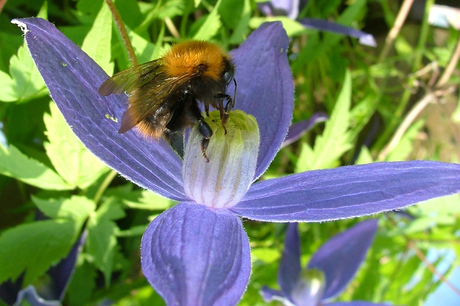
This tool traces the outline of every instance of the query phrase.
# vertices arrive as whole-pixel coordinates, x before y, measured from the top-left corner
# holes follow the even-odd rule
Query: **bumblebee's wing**
[[[120,94],[124,92],[130,93],[137,88],[141,87],[147,83],[154,81],[159,78],[163,71],[162,67],[163,63],[161,59],[151,61],[128,69],[117,73],[112,77],[105,81],[100,87],[98,91],[99,94],[105,96],[112,94]]]
[[[182,90],[178,93],[178,89],[184,88],[191,78],[190,74],[176,77],[165,77],[165,74],[158,74],[157,77],[146,83],[142,86],[132,90],[129,100],[129,108],[124,112],[119,133],[123,133],[131,129],[145,119],[151,116],[149,126],[151,131],[147,134],[156,135],[155,138],[160,137],[173,115],[177,107],[181,107],[179,104],[183,94]]]

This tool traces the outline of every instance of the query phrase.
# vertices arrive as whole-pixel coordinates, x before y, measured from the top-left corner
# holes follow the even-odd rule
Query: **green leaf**
[[[247,37],[249,30],[249,23],[251,16],[251,4],[249,0],[244,0],[243,9],[241,13],[241,17],[239,18],[235,18],[238,22],[229,40],[230,44],[239,44]],[[228,12],[232,12],[232,10],[228,10]]]
[[[378,104],[378,97],[376,93],[372,92],[364,97],[361,101],[357,103],[355,107],[353,107],[350,113],[351,118],[350,119],[350,126],[352,130],[352,139],[358,136],[361,131],[369,121],[372,116],[375,112],[376,107]]]
[[[413,142],[416,137],[423,126],[424,126],[425,120],[421,119],[410,126],[403,136],[399,142],[387,157],[385,161],[402,161],[406,160],[413,150]]]
[[[176,202],[167,198],[163,197],[159,195],[146,190],[143,190],[141,196],[141,197],[138,201],[124,200],[123,203],[128,207],[132,209],[155,210],[164,210],[169,208]]]
[[[252,260],[254,263],[257,259],[263,262],[268,264],[279,260],[280,256],[280,251],[272,248],[252,248],[251,253]]]
[[[160,56],[161,52],[161,43],[154,44],[144,38],[128,28],[127,27],[127,31],[135,53],[138,58],[139,63],[144,63],[156,59]],[[164,34],[164,28],[161,32],[161,34]]]
[[[2,89],[0,92],[0,100],[4,102],[13,102],[17,100],[17,96],[15,88],[15,82],[10,76],[10,75],[2,71],[0,71],[0,82],[2,85]]]
[[[38,12],[36,17],[46,19],[48,19],[48,2],[46,1],[44,1],[42,6],[41,7],[39,12]]]
[[[112,15],[107,5],[102,5],[100,10],[95,20],[91,29],[85,38],[82,47],[82,49],[102,67],[107,74],[112,75],[113,73],[114,64],[111,60],[111,49],[106,46],[110,46],[112,34]]]
[[[16,280],[25,270],[24,285],[30,284],[39,276],[45,272],[50,266],[66,256],[77,238],[80,228],[76,222],[68,220],[45,220],[21,225],[11,229],[4,231],[0,238],[0,261],[2,264],[0,271],[0,283],[9,279]]]
[[[36,67],[27,49],[24,45],[18,48],[17,55],[13,55],[10,60],[10,75],[3,72],[0,73],[0,81],[2,85],[2,90],[0,90],[0,101],[9,102],[17,101],[22,102],[26,101],[45,95],[47,91],[45,84]]]
[[[17,148],[11,145],[7,149],[0,144],[0,174],[18,179],[18,180],[39,188],[49,190],[67,190],[75,188],[66,182],[54,171],[43,164],[22,154]]]
[[[79,256],[75,272],[72,277],[67,291],[68,301],[68,305],[89,305],[88,300],[93,292],[93,290],[96,286],[96,278],[98,275],[96,268],[85,260],[84,256]]]
[[[49,143],[45,143],[45,148],[50,159],[57,172],[69,183],[84,190],[102,175],[108,171],[108,168],[83,145],[70,128],[54,103],[50,103],[50,108],[51,114],[45,114],[44,121],[46,126]]]
[[[349,130],[350,117],[351,91],[351,76],[347,70],[344,83],[330,118],[325,124],[324,133],[316,138],[313,150],[306,146],[302,146],[302,152],[296,166],[296,172],[303,172],[308,170],[330,168],[336,166],[341,156],[352,147],[351,138],[351,134]]]
[[[221,1],[222,0],[218,0],[212,11],[205,18],[204,16],[205,20],[198,31],[197,32],[193,37],[194,40],[202,40],[206,41],[211,39],[214,35],[215,36],[222,25],[218,11]]]
[[[95,211],[96,207],[95,203],[85,197],[77,196],[73,196],[70,198],[48,199],[41,199],[37,197],[31,196],[33,201],[40,211],[44,213],[47,216],[53,219],[62,218],[69,219],[77,221],[85,220],[91,213]]]
[[[361,149],[359,156],[356,161],[355,163],[356,165],[369,164],[374,162],[374,161],[368,148],[364,146]]]
[[[297,36],[303,34],[305,34],[308,30],[303,25],[296,21],[284,16],[277,16],[275,17],[255,17],[251,18],[249,22],[249,26],[254,29],[258,28],[260,25],[266,22],[274,22],[278,21],[282,23],[284,28],[285,29],[288,36],[291,37]]]
[[[88,220],[88,231],[87,248],[88,254],[92,259],[95,265],[103,272],[105,280],[106,286],[109,286],[112,272],[117,244],[116,234],[120,231],[116,224],[112,220],[120,218],[124,216],[124,212],[114,198],[110,198],[105,201],[94,215]]]
[[[183,14],[187,6],[186,0],[168,0],[163,3],[160,7],[156,8],[155,13],[155,18],[163,20],[166,18],[172,18],[176,16],[181,15]]]

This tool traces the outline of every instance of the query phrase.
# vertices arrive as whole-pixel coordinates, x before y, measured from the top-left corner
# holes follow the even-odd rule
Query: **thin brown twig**
[[[437,98],[447,93],[452,92],[453,88],[442,89],[447,83],[456,68],[460,58],[460,37],[455,49],[446,68],[441,76],[437,81],[438,82],[430,81],[428,88],[429,92],[420,100],[417,102],[405,118],[398,128],[388,144],[383,148],[378,157],[379,160],[384,160],[389,153],[397,146],[406,131],[412,123],[425,107],[432,101],[437,101]],[[428,65],[418,73],[425,73],[427,69],[431,69],[434,65]],[[450,118],[447,117],[451,126],[455,126],[450,122]],[[455,132],[458,141],[460,137]]]
[[[175,38],[180,38],[180,35],[174,24],[170,18],[165,18],[164,21],[168,29]]]
[[[422,99],[417,102],[404,119],[394,134],[390,141],[381,151],[378,156],[378,160],[385,160],[388,154],[390,154],[399,143],[406,131],[417,117],[430,102],[436,100],[436,96],[432,93],[427,93]]]
[[[435,275],[445,284],[450,288],[458,295],[460,296],[460,290],[454,286],[447,280],[443,274],[438,271],[434,265],[429,262],[424,254],[420,250],[416,245],[413,240],[408,237],[404,234],[401,235],[406,242],[406,248],[408,248],[412,250],[415,254],[427,267],[431,272]],[[395,225],[396,223],[394,219],[390,217],[388,220]]]
[[[411,7],[413,3],[413,0],[404,0],[404,1],[400,9],[396,19],[387,37],[386,36],[385,44],[379,57],[378,62],[382,62],[387,56],[390,50],[393,45],[394,41],[406,19]]]
[[[0,0],[0,12],[1,12],[7,1],[8,0]]]
[[[113,0],[105,0],[111,12],[115,22],[119,30],[126,48],[128,55],[129,58],[133,66],[137,66],[138,65],[138,61],[136,56],[134,50],[123,22],[116,7],[112,1]]]
[[[434,265],[433,265],[428,261],[423,253],[416,246],[413,242],[408,240],[408,247],[414,251],[416,255],[427,267],[430,271],[434,274],[446,285],[458,295],[460,296],[460,290],[454,286],[446,279],[444,275],[439,272]]]
[[[437,88],[440,88],[444,86],[450,78],[454,71],[459,61],[460,57],[460,37],[459,39],[456,48],[452,55],[448,64],[442,75],[439,79],[436,85]]]

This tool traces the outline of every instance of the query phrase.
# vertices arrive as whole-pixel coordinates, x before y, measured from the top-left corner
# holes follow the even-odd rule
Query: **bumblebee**
[[[228,55],[216,45],[208,42],[200,41],[186,41],[175,45],[161,58],[128,69],[117,73],[102,84],[99,89],[99,94],[104,96],[126,92],[129,96],[129,106],[122,116],[120,128],[118,132],[122,134],[136,127],[142,134],[157,140],[161,137],[170,140],[174,133],[182,131],[187,127],[198,125],[198,129],[203,138],[201,145],[202,154],[207,160],[206,149],[213,133],[211,128],[204,120],[199,107],[199,101],[204,104],[205,115],[209,116],[210,107],[219,110],[222,123],[224,130],[230,110],[234,107],[234,100],[226,93],[228,85],[233,81],[235,85],[235,96],[237,83],[234,77],[234,65]]]

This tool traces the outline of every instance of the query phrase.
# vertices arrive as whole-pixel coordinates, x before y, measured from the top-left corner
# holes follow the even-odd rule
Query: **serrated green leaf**
[[[77,238],[80,229],[77,223],[73,221],[55,220],[46,220],[20,225],[14,228],[6,230],[0,237],[0,261],[2,264],[0,271],[0,283],[10,279],[15,280],[25,270],[24,285],[30,284],[39,276],[45,272],[53,264],[67,255]]]
[[[117,220],[122,218],[126,215],[122,207],[115,197],[111,197],[107,199],[103,202],[103,203],[98,209],[96,213],[96,218],[99,219]]]
[[[45,84],[29,53],[27,48],[23,44],[18,50],[17,55],[13,55],[10,60],[10,77],[4,73],[0,74],[0,79],[2,82],[2,89],[0,92],[0,101],[10,102],[14,101],[23,102],[45,95],[47,91]]]
[[[31,196],[33,201],[40,211],[44,213],[48,217],[55,219],[61,218],[79,221],[86,219],[91,213],[95,211],[96,206],[94,202],[90,200],[85,197],[77,196],[73,196],[70,198],[48,199],[41,199],[37,197]]]
[[[102,175],[108,171],[108,168],[83,145],[70,128],[54,103],[50,103],[50,107],[51,115],[45,113],[44,120],[47,130],[47,134],[49,142],[44,145],[47,153],[53,165],[57,171],[68,183],[80,188],[85,189],[95,181]]]
[[[66,182],[54,171],[43,164],[35,160],[28,157],[22,153],[15,147],[11,145],[7,149],[2,145],[0,143],[0,174],[14,178],[31,185],[42,189],[51,190],[67,190],[75,188]]]
[[[218,0],[212,11],[207,15],[205,20],[198,31],[197,32],[193,37],[193,39],[198,40],[202,40],[206,41],[211,39],[214,35],[215,36],[222,25],[218,11],[221,1],[222,0]]]
[[[112,32],[112,15],[107,5],[102,5],[100,10],[95,20],[91,29],[85,38],[81,49],[84,51],[99,64],[107,74],[112,75],[113,73],[114,64],[111,60],[111,48],[108,48],[111,42]]]
[[[316,138],[314,147],[312,152],[304,153],[308,157],[300,159],[296,166],[296,172],[302,172],[315,169],[319,169],[330,168],[336,166],[340,157],[352,147],[351,138],[351,134],[349,130],[350,118],[351,92],[351,77],[349,72],[347,70],[343,86],[331,115],[329,120],[325,124],[324,133]],[[304,147],[306,151],[308,148]]]
[[[116,234],[120,231],[119,229],[113,220],[123,217],[124,213],[120,206],[114,198],[110,198],[105,201],[94,215],[88,220],[88,231],[87,248],[88,254],[92,259],[97,267],[103,272],[105,280],[106,286],[109,286],[113,267],[117,243]]]

